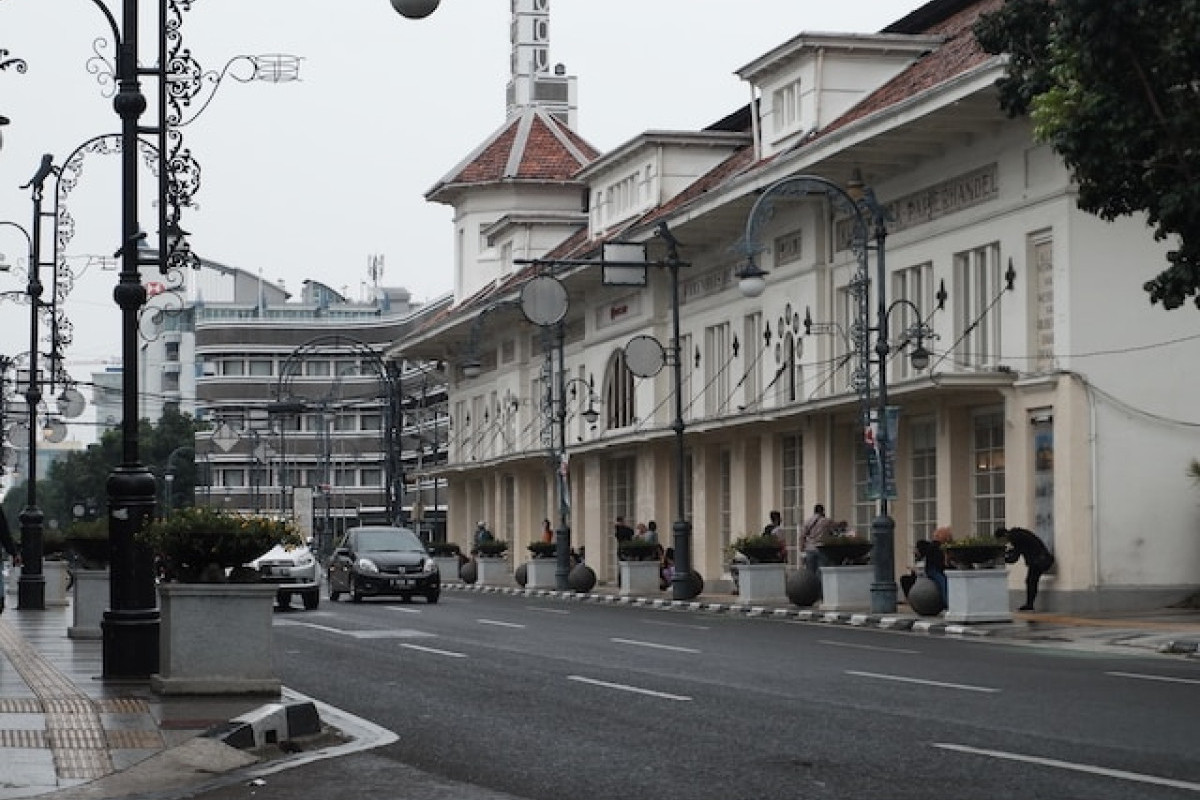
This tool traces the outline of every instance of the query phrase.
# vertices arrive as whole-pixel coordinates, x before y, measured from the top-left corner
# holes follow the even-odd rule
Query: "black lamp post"
[[[853,378],[860,397],[863,431],[874,431],[873,436],[863,438],[877,460],[874,491],[877,496],[878,512],[871,525],[874,577],[871,589],[871,612],[876,613],[895,613],[898,591],[895,580],[895,522],[888,512],[888,501],[895,496],[894,463],[888,417],[888,391],[886,365],[891,349],[889,341],[885,254],[887,213],[869,188],[864,188],[858,180],[846,188],[820,176],[798,175],[782,179],[768,187],[757,199],[749,215],[743,242],[748,259],[737,273],[740,289],[746,297],[757,297],[764,290],[766,273],[757,266],[754,255],[762,248],[758,243],[759,228],[770,218],[776,200],[781,197],[800,197],[823,194],[835,205],[852,216],[853,228],[850,244],[856,256],[858,267],[850,287],[857,301],[858,319],[851,332],[859,362]],[[877,324],[871,327],[869,296],[870,283],[869,254],[873,249],[876,256],[875,278],[877,306]],[[871,349],[868,337],[872,330],[877,336],[874,348],[878,385],[875,424],[872,428]]]

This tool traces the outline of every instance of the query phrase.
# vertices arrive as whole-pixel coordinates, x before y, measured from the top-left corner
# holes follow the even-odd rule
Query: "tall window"
[[[999,243],[994,243],[954,255],[955,273],[955,329],[962,337],[954,352],[955,361],[960,367],[977,368],[995,366],[1000,355],[1001,316],[994,306],[1002,290],[1002,273]]]
[[[777,134],[797,127],[800,123],[801,81],[798,79],[773,92],[772,98],[774,123],[774,129]]]
[[[739,378],[742,382],[743,392],[742,405],[746,408],[759,408],[760,399],[762,352],[762,316],[760,311],[744,316],[742,339],[740,373]]]
[[[632,425],[637,415],[634,377],[626,365],[624,351],[619,349],[611,356],[606,372],[605,383],[605,410],[606,428],[610,429],[623,428]]]
[[[803,435],[794,434],[781,437],[781,473],[782,481],[781,492],[783,524],[786,531],[795,532],[799,530],[804,518],[804,476]],[[789,544],[790,561],[794,567],[799,565],[798,542],[790,539]]]
[[[625,516],[628,524],[633,525],[632,517],[636,507],[636,460],[630,456],[611,459],[607,464],[606,497],[605,507],[609,524],[619,516]],[[614,572],[619,568],[617,562],[616,543],[614,537],[610,535],[605,537],[608,553],[608,562]]]
[[[502,480],[503,502],[503,537],[510,541],[517,541],[516,515],[516,481],[513,475],[504,475]]]
[[[872,520],[875,515],[876,501],[870,498],[873,488],[867,456],[866,447],[862,444],[861,437],[855,437],[854,442],[854,499],[853,516],[850,522],[859,535],[867,535],[870,530]]]
[[[695,370],[691,335],[681,334],[679,341],[679,354],[680,362],[679,366],[681,377],[680,382],[681,388],[683,415],[684,419],[692,419],[700,416],[700,409],[697,408],[694,382],[693,378]],[[674,404],[673,397],[670,406],[673,412]]]
[[[731,352],[729,325],[727,323],[705,328],[705,414],[711,418],[727,412],[729,404],[730,389],[729,370]]]
[[[910,526],[914,542],[921,539],[930,539],[937,524],[937,499],[936,422],[930,418],[912,422],[909,428],[909,437],[911,441],[910,471],[911,475],[910,496]]]
[[[895,351],[890,364],[890,374],[894,380],[903,380],[914,376],[916,372],[907,356],[916,344],[915,340],[906,342],[905,333],[915,325],[927,319],[936,307],[933,295],[933,263],[926,263],[896,271],[892,276],[892,297],[896,300],[906,300],[912,303],[895,303],[888,319],[891,342],[907,344],[909,349]],[[924,319],[919,317],[913,306],[924,315]],[[926,348],[931,348],[932,342],[925,342]]]
[[[973,419],[973,484],[972,488],[974,505],[973,535],[987,536],[1005,524],[1005,436],[1003,411],[997,410],[977,413]]]

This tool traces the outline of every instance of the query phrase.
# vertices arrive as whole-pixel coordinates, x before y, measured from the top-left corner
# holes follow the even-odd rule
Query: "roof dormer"
[[[751,84],[759,101],[758,131],[761,141],[761,156],[767,157],[787,149],[823,128],[943,41],[941,37],[888,34],[850,34],[802,33],[738,70],[734,73]]]

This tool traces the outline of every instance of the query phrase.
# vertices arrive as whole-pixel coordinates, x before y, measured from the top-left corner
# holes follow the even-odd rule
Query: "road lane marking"
[[[983,749],[948,743],[933,743],[934,747],[958,752],[1027,763],[1147,784],[1176,788],[1194,792],[1200,792],[1200,784],[1121,770],[1002,751]]]
[[[658,643],[620,638],[611,638],[610,641],[615,643],[677,652],[693,654],[702,653],[697,649],[662,644]]]
[[[945,682],[883,674],[848,670],[846,674],[864,677],[899,682],[954,689],[984,693],[998,693],[1000,689],[994,688]]]
[[[1156,675],[1122,672],[1114,672],[1103,673],[1109,676],[1154,681],[1177,683],[1196,685],[1200,685],[1200,680]]]
[[[388,609],[397,612],[401,613],[418,614],[422,613],[422,610],[418,608],[401,607],[393,606],[387,606]]]
[[[475,621],[480,624],[511,628],[524,629],[527,625],[509,622],[480,618]]]
[[[411,644],[402,644],[401,647],[431,654],[457,658],[464,658],[469,657],[464,653],[445,650],[417,645]]]
[[[886,647],[830,640],[819,640],[819,643],[832,646],[874,651],[907,654],[920,654],[920,651],[911,649]]]
[[[536,607],[532,606],[524,606],[525,610],[543,613],[563,615],[568,615],[571,613],[569,610],[561,609]]]
[[[437,634],[411,629],[381,629],[359,630],[345,630],[309,622],[293,621],[275,623],[284,626],[304,627],[320,631],[353,638],[364,639],[405,638],[412,638],[435,637]]]
[[[576,675],[568,675],[567,679],[573,681],[606,688],[676,701],[690,701],[694,699],[688,696],[678,695],[641,688],[633,686],[592,679]]]

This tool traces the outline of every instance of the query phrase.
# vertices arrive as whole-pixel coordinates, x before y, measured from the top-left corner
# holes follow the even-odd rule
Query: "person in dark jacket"
[[[1019,527],[1003,528],[996,529],[995,537],[1007,540],[1009,548],[1005,558],[1007,563],[1015,563],[1019,558],[1024,558],[1027,567],[1026,586],[1026,603],[1018,610],[1025,611],[1033,611],[1038,589],[1039,582],[1043,574],[1052,568],[1055,562],[1054,556],[1039,537],[1031,531]]]
[[[14,565],[19,565],[21,561],[20,553],[10,531],[6,515],[0,509],[0,547],[12,557]],[[0,614],[4,609],[6,588],[2,573],[0,573]]]
[[[937,586],[943,607],[948,606],[948,582],[946,574],[945,554],[938,541],[919,540],[916,544],[916,550],[918,557],[923,561],[925,574]]]

